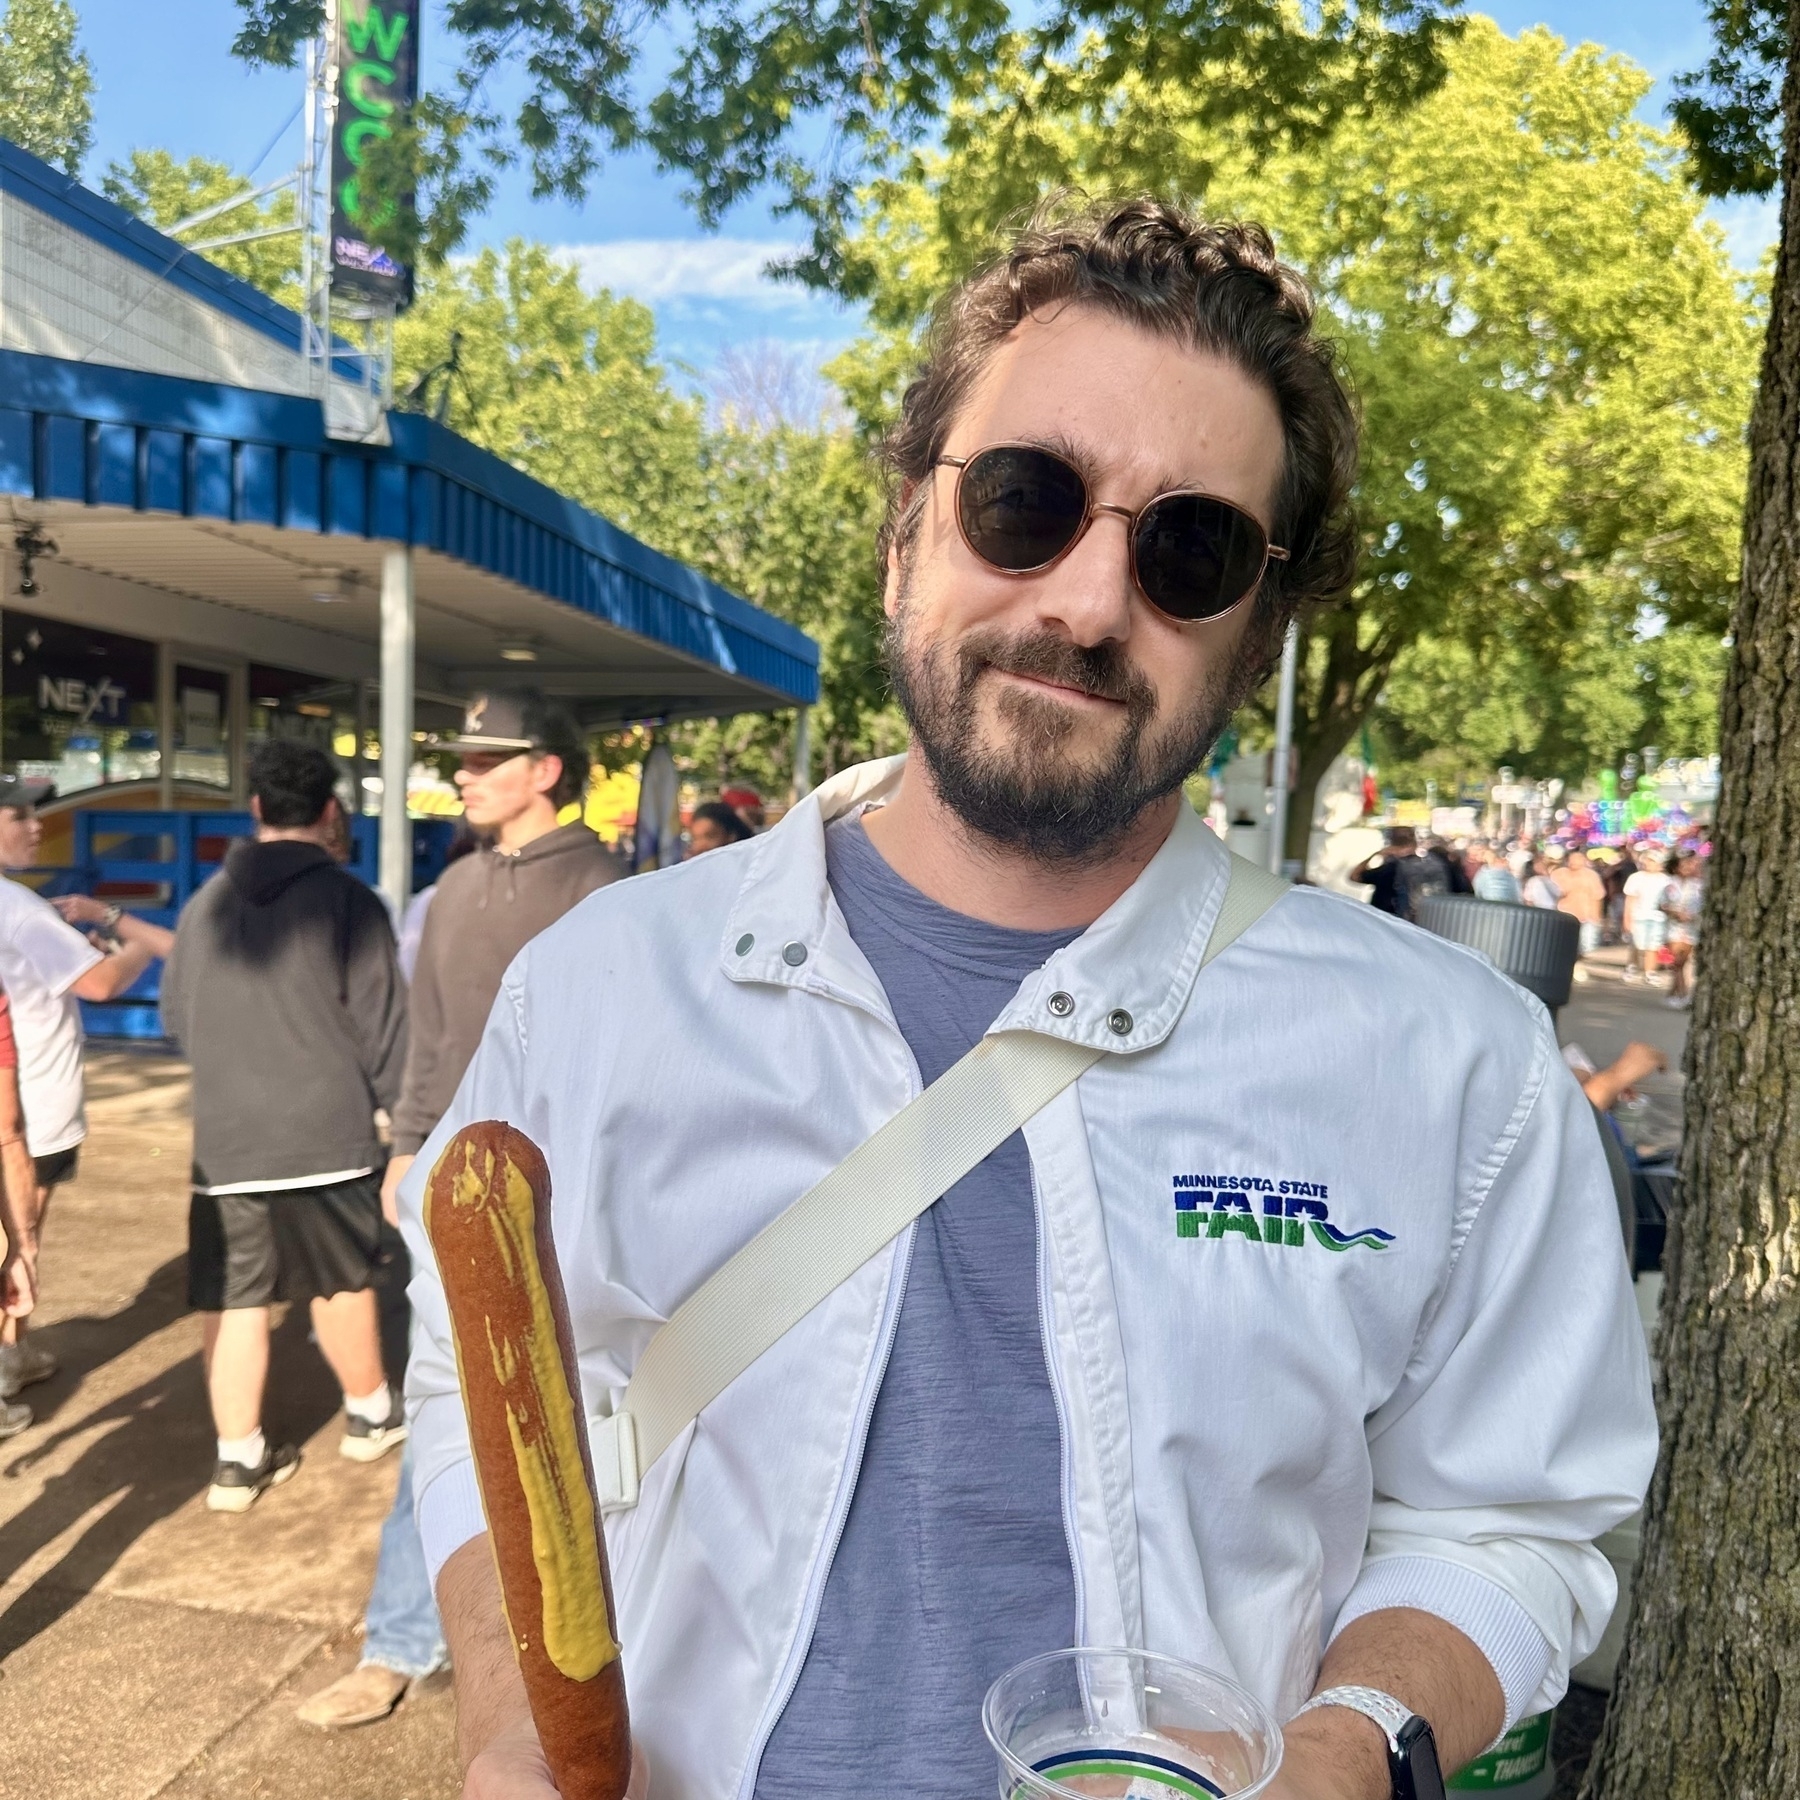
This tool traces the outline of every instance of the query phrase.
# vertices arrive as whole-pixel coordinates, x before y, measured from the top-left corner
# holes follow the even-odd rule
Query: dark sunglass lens
[[[1078,472],[1056,455],[1035,449],[1002,447],[979,452],[963,471],[959,491],[961,527],[972,550],[994,567],[1011,572],[1024,572],[1045,566],[1069,547],[1087,514],[1087,492]]]
[[[1206,620],[1228,611],[1250,591],[1262,568],[1267,544],[1260,526],[1251,516],[1229,503],[1201,495],[1172,495],[1153,504],[1140,520],[1134,545],[1138,580],[1146,596],[1162,611],[1182,621]]]

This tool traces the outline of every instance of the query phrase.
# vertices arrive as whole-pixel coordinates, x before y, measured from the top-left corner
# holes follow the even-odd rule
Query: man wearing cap
[[[446,746],[462,759],[456,777],[467,825],[488,841],[444,871],[426,919],[412,980],[408,1055],[400,1099],[393,1112],[393,1154],[382,1196],[391,1220],[398,1182],[451,1100],[481,1036],[505,970],[526,944],[588,894],[624,873],[619,863],[580,819],[559,826],[558,815],[586,792],[589,758],[578,726],[566,713],[534,697],[480,695],[468,706],[462,733]],[[383,1534],[376,1577],[366,1614],[363,1658],[358,1668],[310,1698],[300,1709],[301,1720],[330,1730],[374,1722],[390,1713],[411,1684],[443,1665],[444,1645],[412,1511],[409,1461]]]

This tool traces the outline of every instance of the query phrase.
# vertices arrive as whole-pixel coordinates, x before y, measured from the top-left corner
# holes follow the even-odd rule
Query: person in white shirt
[[[1674,887],[1673,870],[1679,859],[1670,856],[1661,870],[1655,865],[1653,852],[1646,851],[1642,862],[1624,884],[1624,928],[1629,944],[1628,963],[1623,977],[1628,981],[1646,981],[1656,967],[1655,959],[1667,945],[1669,921],[1663,906]]]
[[[35,1186],[20,1224],[21,1250],[41,1294],[40,1250],[44,1216],[54,1187],[75,1175],[80,1143],[85,1139],[83,1032],[78,1001],[106,1002],[127,990],[155,958],[150,943],[127,943],[108,956],[60,917],[54,906],[17,881],[0,879],[0,983],[11,998],[28,1147],[35,1163]],[[0,867],[11,872],[28,868],[35,860],[42,830],[28,785],[16,774],[0,774]],[[27,1339],[28,1319],[9,1315],[0,1326],[0,1398],[9,1398],[25,1386],[48,1378],[58,1367],[53,1354]]]
[[[1182,783],[1270,668],[1296,612],[1347,592],[1354,575],[1355,418],[1303,286],[1257,226],[1204,224],[1149,199],[1040,226],[948,299],[889,444],[888,667],[913,729],[907,756],[838,773],[765,835],[596,892],[528,945],[507,972],[474,1062],[399,1191],[415,1268],[416,1343],[408,1377],[421,1526],[455,1667],[468,1796],[545,1800],[554,1792],[520,1682],[478,1502],[444,1299],[420,1220],[421,1189],[452,1134],[473,1120],[508,1120],[542,1146],[591,1439],[622,1467],[613,1415],[654,1331],[722,1264],[919,1092],[938,1067],[994,1033],[1029,1032],[1100,1053],[1090,1068],[743,1371],[615,1499],[606,1525],[632,1720],[653,1795],[708,1800],[834,1800],[868,1786],[895,1800],[993,1792],[982,1693],[1013,1663],[1070,1644],[1141,1646],[1233,1674],[1286,1722],[1286,1756],[1268,1800],[1385,1800],[1397,1778],[1381,1716],[1429,1722],[1447,1773],[1556,1699],[1611,1611],[1616,1583],[1594,1539],[1638,1506],[1656,1456],[1648,1368],[1600,1135],[1542,1008],[1471,952],[1317,889],[1294,888],[1204,967],[1232,862],[1183,797]]]

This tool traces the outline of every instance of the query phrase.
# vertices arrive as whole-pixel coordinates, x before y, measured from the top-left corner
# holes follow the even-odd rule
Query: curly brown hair
[[[1256,603],[1265,640],[1279,643],[1280,631],[1303,604],[1335,601],[1348,591],[1356,574],[1357,536],[1350,500],[1357,469],[1359,426],[1356,409],[1331,342],[1313,334],[1315,303],[1301,275],[1278,260],[1269,232],[1255,223],[1207,223],[1152,197],[1095,205],[1059,195],[1043,203],[1006,253],[990,261],[944,297],[934,313],[921,370],[904,394],[899,417],[881,445],[882,460],[893,479],[879,550],[905,549],[917,527],[927,482],[957,415],[1000,343],[1028,316],[1066,303],[1100,308],[1133,325],[1227,359],[1269,392],[1277,405],[1284,433],[1284,465],[1271,536],[1290,550],[1289,561],[1269,563]]]

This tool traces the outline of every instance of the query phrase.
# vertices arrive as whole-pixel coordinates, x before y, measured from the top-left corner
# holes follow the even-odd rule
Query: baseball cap
[[[37,806],[53,796],[55,791],[53,784],[42,780],[30,780],[16,773],[0,773],[0,809],[20,809]]]
[[[531,751],[563,755],[585,751],[582,736],[572,717],[564,709],[547,704],[540,696],[514,693],[482,693],[471,698],[466,709],[461,733],[441,742],[440,748],[457,753],[497,752],[508,755]]]

